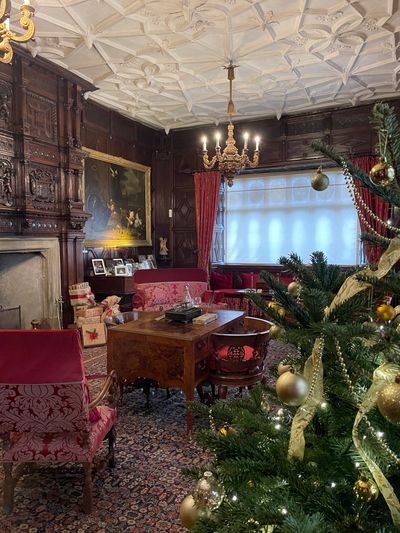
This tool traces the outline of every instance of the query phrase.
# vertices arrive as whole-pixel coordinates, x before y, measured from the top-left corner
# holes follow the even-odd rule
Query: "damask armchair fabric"
[[[114,463],[115,430],[114,425],[117,415],[116,408],[103,405],[99,406],[96,400],[92,401],[84,371],[79,333],[75,330],[54,331],[36,330],[1,330],[0,335],[1,356],[0,361],[0,437],[5,444],[1,458],[5,472],[3,509],[7,513],[12,512],[14,488],[17,478],[13,476],[13,467],[18,463],[81,462],[85,469],[84,510],[90,512],[92,504],[91,490],[92,462],[97,450],[106,436],[109,440],[109,451],[108,462],[111,467]],[[110,376],[105,387],[110,388],[114,378]],[[106,393],[103,387],[103,398]]]

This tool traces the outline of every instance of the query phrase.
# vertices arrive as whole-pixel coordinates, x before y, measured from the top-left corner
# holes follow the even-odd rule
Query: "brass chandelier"
[[[33,38],[35,31],[34,22],[33,24],[32,17],[34,16],[35,10],[30,4],[30,0],[24,0],[24,3],[20,7],[21,16],[19,21],[20,25],[25,32],[24,34],[18,35],[14,32],[10,30],[10,22],[11,0],[0,0],[0,62],[5,63],[11,63],[13,56],[13,51],[11,45],[11,41],[22,43],[26,42]]]
[[[221,153],[220,140],[220,135],[218,132],[215,137],[216,141],[215,154],[210,161],[208,157],[207,144],[207,137],[202,137],[203,147],[203,163],[205,169],[210,170],[217,166],[223,176],[226,180],[229,187],[233,185],[234,176],[238,174],[247,167],[254,168],[258,165],[259,159],[259,146],[260,138],[255,136],[255,150],[251,161],[248,156],[248,133],[244,133],[244,146],[240,155],[234,137],[234,126],[232,122],[232,117],[235,113],[235,109],[232,97],[232,83],[234,79],[234,69],[238,67],[231,63],[224,68],[228,70],[228,77],[230,90],[227,111],[229,117],[228,134],[226,142],[226,146]]]

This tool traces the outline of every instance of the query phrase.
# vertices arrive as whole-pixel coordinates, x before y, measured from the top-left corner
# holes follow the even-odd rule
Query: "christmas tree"
[[[256,293],[248,295],[274,324],[270,334],[292,345],[294,356],[276,369],[276,388],[257,386],[247,396],[214,403],[210,408],[196,404],[193,409],[209,418],[210,429],[197,434],[197,440],[214,455],[208,473],[195,469],[184,472],[194,478],[195,490],[182,503],[181,514],[184,524],[196,533],[274,532],[295,533],[392,532],[400,529],[400,445],[398,424],[400,420],[400,309],[388,304],[400,293],[400,275],[393,269],[400,258],[400,230],[381,219],[382,234],[375,231],[365,237],[372,243],[383,248],[379,263],[358,268],[345,274],[338,266],[330,265],[322,253],[316,251],[307,265],[294,253],[280,261],[296,280],[287,287],[265,271],[260,275],[273,291],[274,301],[269,303]],[[381,158],[368,175],[330,147],[321,142],[314,142],[314,147],[342,167],[349,188],[361,217],[366,207],[357,195],[354,179],[390,203],[392,211],[400,206],[400,131],[394,109],[384,103],[376,103],[373,110],[373,123],[378,135],[378,154]],[[316,189],[326,187],[326,175],[322,183],[314,184]]]

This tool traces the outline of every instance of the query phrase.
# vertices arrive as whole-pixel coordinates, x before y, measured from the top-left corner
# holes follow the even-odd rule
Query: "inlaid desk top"
[[[173,322],[165,319],[163,313],[159,312],[144,312],[140,314],[138,320],[132,321],[113,328],[108,332],[112,335],[118,334],[119,332],[128,333],[173,339],[177,339],[192,342],[216,331],[230,323],[245,315],[242,311],[224,310],[217,311],[218,318],[215,320],[205,325],[201,325],[185,324],[177,322]]]

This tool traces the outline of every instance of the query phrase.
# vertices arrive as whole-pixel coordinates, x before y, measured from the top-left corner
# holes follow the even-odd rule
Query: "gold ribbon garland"
[[[308,383],[314,382],[314,387],[310,387],[309,395],[298,409],[293,419],[289,444],[288,455],[289,460],[294,459],[303,460],[305,445],[304,431],[312,420],[323,395],[323,369],[321,344],[324,339],[316,338],[312,353],[305,363],[303,374]],[[394,524],[400,526],[400,506],[391,486],[381,471],[362,449],[359,439],[357,440],[359,422],[367,411],[361,413],[361,409],[365,409],[373,396],[375,398],[368,411],[376,401],[377,395],[380,389],[373,385],[363,401],[356,418],[353,430],[353,437],[354,445],[367,464],[390,509]],[[400,259],[400,237],[392,239],[389,246],[380,259],[377,270],[372,270],[369,266],[364,269],[362,273],[377,279],[383,278]],[[358,272],[347,278],[329,306],[325,311],[325,320],[332,311],[344,302],[363,290],[372,287],[369,283],[363,282],[356,279],[360,273]],[[378,390],[375,396],[370,394],[371,389]],[[375,371],[380,377],[383,372],[377,372],[381,367]],[[387,382],[380,380],[382,386]]]
[[[323,339],[317,338],[314,343],[312,354],[307,360],[304,366],[303,374],[306,381],[311,385],[314,381],[314,387],[310,385],[309,392],[304,402],[297,410],[292,422],[288,454],[288,459],[296,458],[303,461],[305,445],[304,431],[313,418],[316,410],[322,399],[323,391],[323,366],[322,361]]]

